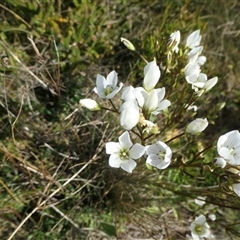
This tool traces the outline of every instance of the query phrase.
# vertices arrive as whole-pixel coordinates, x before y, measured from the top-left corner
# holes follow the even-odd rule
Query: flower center
[[[119,156],[121,160],[128,160],[129,158],[129,149],[122,149],[120,152]]]
[[[235,154],[235,149],[233,148],[229,148],[229,151],[232,156],[236,155]]]
[[[111,85],[107,85],[104,92],[106,96],[110,94],[111,92],[112,94],[113,88]]]
[[[201,225],[196,225],[195,228],[195,230],[198,235],[202,234],[203,230],[203,226]]]
[[[160,159],[164,159],[166,154],[166,151],[163,151],[163,150],[159,152],[158,155],[159,160]]]

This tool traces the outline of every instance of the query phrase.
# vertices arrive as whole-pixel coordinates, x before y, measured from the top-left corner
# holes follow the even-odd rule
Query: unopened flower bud
[[[85,107],[90,110],[93,111],[97,111],[101,109],[101,107],[95,100],[89,99],[81,99],[79,102],[81,106]]]
[[[178,46],[180,41],[181,35],[180,36],[180,32],[179,30],[174,32],[170,35],[170,37],[168,43],[168,48],[170,51],[174,51],[174,52],[178,53],[179,49]]]
[[[205,130],[208,125],[208,122],[206,118],[204,119],[198,118],[196,119],[187,125],[186,129],[186,133],[192,134],[194,135],[199,133]]]
[[[215,221],[216,219],[216,215],[213,213],[212,213],[208,215],[208,217],[211,221]]]
[[[121,41],[129,50],[134,51],[135,51],[135,47],[134,46],[130,41],[125,38],[121,38]]]

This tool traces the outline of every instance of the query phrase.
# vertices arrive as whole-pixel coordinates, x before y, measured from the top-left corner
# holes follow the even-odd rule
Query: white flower
[[[218,77],[215,77],[208,80],[207,77],[207,75],[203,73],[200,73],[196,81],[194,82],[192,82],[192,86],[195,91],[198,91],[200,87],[200,89],[201,89],[199,93],[200,96],[203,92],[209,91],[217,82],[218,80]]]
[[[139,108],[137,104],[136,100],[130,100],[123,103],[120,109],[121,114],[120,115],[120,124],[124,129],[129,130],[130,130],[138,124],[140,115],[139,110]]]
[[[188,54],[189,63],[190,62],[196,62],[199,56],[202,52],[203,48],[202,46],[197,46],[199,47],[195,47],[192,49],[191,50]]]
[[[133,145],[133,144],[130,139],[129,133],[126,130],[119,138],[119,142],[110,142],[106,143],[106,152],[107,154],[111,154],[109,160],[109,164],[111,167],[118,168],[120,167],[127,172],[131,173],[136,166],[137,165],[135,161],[133,160],[139,159],[145,152],[145,147],[137,143]]]
[[[233,190],[240,198],[240,183],[234,183],[233,186]]]
[[[208,122],[206,118],[204,119],[198,118],[194,120],[187,125],[186,130],[187,133],[192,134],[194,135],[199,133],[205,130],[208,125]]]
[[[148,94],[144,88],[140,87],[135,88],[131,86],[130,86],[123,88],[123,92],[121,98],[121,99],[125,101],[133,100],[137,100],[139,106],[142,107],[144,103],[144,99],[143,94]]]
[[[168,45],[171,51],[175,51],[177,54],[179,50],[178,46],[180,42],[181,35],[179,30],[174,32],[170,35],[170,36],[169,40]]]
[[[200,30],[197,30],[195,31],[188,36],[186,46],[190,48],[191,49],[200,45],[201,38],[202,38],[200,34]]]
[[[146,132],[147,134],[154,133],[155,133],[155,134],[159,132],[159,130],[157,124],[155,124],[152,122],[148,120],[146,120],[144,119],[141,123],[141,124],[143,128],[142,130],[144,134]]]
[[[235,131],[231,131],[223,135],[218,139],[217,146],[217,150],[219,155],[223,158],[231,165],[240,165],[240,134],[238,130],[233,130]]]
[[[95,100],[89,99],[81,99],[79,102],[81,106],[85,107],[92,111],[96,111],[101,109],[101,107]]]
[[[123,87],[123,91],[122,94],[121,99],[125,101],[125,102],[130,100],[134,100],[136,99],[135,94],[135,90],[133,86],[129,86],[124,88]]]
[[[123,85],[121,82],[118,87],[117,84],[118,80],[117,73],[114,71],[113,71],[108,74],[107,78],[99,74],[97,76],[96,83],[96,87],[94,88],[94,92],[98,94],[100,98],[112,99],[121,89]]]
[[[201,66],[206,62],[207,58],[204,56],[199,56],[196,60],[197,63]]]
[[[202,66],[206,61],[207,60],[205,56],[200,56],[201,52],[202,54],[203,47],[201,46],[197,46],[199,47],[194,47],[188,54],[188,62],[190,63],[194,63],[194,62],[198,64],[200,66]]]
[[[146,162],[152,166],[156,167],[159,169],[164,169],[168,167],[170,165],[172,156],[172,151],[169,146],[167,146],[164,142],[158,141],[155,144],[147,146],[146,149],[146,153],[148,156]]]
[[[207,238],[211,235],[210,228],[210,227],[206,221],[206,217],[203,215],[201,215],[195,219],[194,222],[191,223],[190,227],[191,233],[193,240],[200,240],[202,238]]]
[[[146,91],[151,91],[156,85],[160,77],[161,73],[159,67],[158,68],[157,64],[155,60],[147,64],[144,68],[144,75],[143,86]]]
[[[184,69],[185,75],[185,77],[188,83],[192,84],[197,81],[198,78],[201,71],[200,66],[195,62],[192,62],[188,63]]]
[[[200,206],[203,206],[206,202],[205,203],[206,197],[200,196],[199,196],[195,199],[195,203]]]
[[[160,111],[161,111],[167,108],[171,105],[170,101],[166,99],[163,99],[165,95],[165,87],[162,88],[154,89],[149,93],[148,94],[145,90],[141,92],[144,99],[143,109],[147,111],[149,113],[156,115],[160,113]]]
[[[144,115],[141,112],[139,122],[139,126],[141,127],[142,133],[152,134],[156,134],[159,133],[159,129],[157,124],[154,124],[154,123],[150,121],[145,119]]]

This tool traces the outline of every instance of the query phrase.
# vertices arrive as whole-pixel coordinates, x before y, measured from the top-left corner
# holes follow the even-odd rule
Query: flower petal
[[[118,168],[121,166],[122,161],[119,156],[118,154],[111,154],[109,160],[109,164],[111,167]]]
[[[130,136],[128,131],[125,131],[119,138],[119,142],[121,146],[121,148],[126,149],[130,149],[132,147],[133,143],[131,141]]]
[[[115,86],[112,92],[105,97],[108,99],[112,99],[121,89],[123,85],[123,83],[119,83],[119,86]]]
[[[186,46],[192,49],[192,48],[196,47],[200,45],[201,38],[202,38],[200,34],[200,30],[199,29],[193,32],[188,36]]]
[[[235,162],[233,155],[231,154],[231,150],[226,147],[222,147],[219,151],[219,155],[225,159],[228,160],[229,164],[234,164]]]
[[[236,183],[234,184],[233,185],[233,190],[240,198],[240,183]]]
[[[123,89],[123,90],[121,98],[123,100],[126,102],[127,101],[133,100],[137,99],[135,97],[135,91],[134,87],[130,86],[126,87]]]
[[[159,68],[156,63],[156,61],[153,61],[149,63],[144,67],[144,75],[143,86],[147,91],[151,91],[156,85],[160,77],[161,73]]]
[[[131,159],[130,159],[126,161],[122,161],[121,166],[121,168],[127,172],[132,173],[133,170],[136,166],[137,165],[135,161]]]
[[[129,156],[130,158],[137,159],[141,157],[145,152],[145,147],[138,143],[136,143],[136,145],[135,143],[131,149],[130,148]]]
[[[120,110],[121,113],[124,109],[132,108],[135,108],[137,111],[139,109],[137,104],[136,100],[128,100],[130,101],[126,101],[121,105]]]
[[[184,70],[185,71],[185,75],[188,76],[192,75],[197,74],[199,75],[201,70],[200,69],[199,65],[196,63],[190,63],[188,64],[187,64]]]
[[[159,114],[159,112],[167,108],[171,105],[171,102],[168,100],[166,99],[158,103],[158,106],[156,110],[151,113],[155,115]]]
[[[106,143],[106,153],[109,154],[118,153],[121,149],[121,145],[117,142],[110,142]]]
[[[120,115],[120,124],[124,129],[129,130],[130,130],[138,124],[139,120],[139,118],[140,114],[138,109],[134,108],[127,108],[123,110],[122,111]]]
[[[142,107],[143,107],[144,104],[148,96],[148,93],[147,92],[144,88],[140,87],[136,87],[138,88],[135,88],[135,96],[137,100],[139,106]]]
[[[165,87],[160,88],[156,89],[158,97],[158,101],[162,101],[163,97],[164,99],[165,94],[166,90],[165,92]]]
[[[150,164],[152,166],[157,167],[157,166],[160,162],[160,161],[159,157],[155,154],[150,154],[147,158],[146,163]]]
[[[157,144],[152,144],[154,145],[150,145],[146,146],[146,154],[149,155],[153,154],[157,155],[159,152],[159,148]]]
[[[160,159],[157,155],[151,154],[153,155],[149,155],[146,162],[151,165],[158,168],[159,169],[164,169],[168,167],[170,165],[171,161],[165,161],[164,159]]]
[[[215,85],[218,81],[218,77],[214,77],[214,78],[209,79],[206,83],[204,87],[206,91],[209,91],[212,87],[216,86]]]
[[[103,75],[97,74],[96,85],[95,89],[94,87],[94,92],[100,96],[98,97],[105,98],[105,94],[104,90],[106,85],[106,81],[105,77],[101,76]]]
[[[105,88],[107,84],[106,85],[106,81],[105,77],[99,74],[97,74],[96,85],[98,89],[104,89]]]
[[[194,222],[199,225],[201,225],[205,223],[206,221],[206,217],[203,215],[201,215],[197,217]]]
[[[195,47],[188,53],[189,61],[192,62],[196,62],[198,58],[198,56],[202,53],[203,47],[201,46],[197,46],[199,47]]]
[[[106,81],[106,85],[110,85],[114,88],[116,87],[118,80],[117,74],[116,71],[115,72],[114,70],[110,72],[107,77]]]
[[[214,159],[214,164],[219,167],[222,168],[224,168],[225,167],[227,162],[226,162],[224,158],[220,157],[218,157]]]
[[[157,107],[158,103],[158,97],[157,92],[155,89],[151,91],[144,105],[144,109],[145,109],[150,113],[154,111]]]
[[[204,56],[199,56],[196,61],[201,67],[206,61],[208,59]]]

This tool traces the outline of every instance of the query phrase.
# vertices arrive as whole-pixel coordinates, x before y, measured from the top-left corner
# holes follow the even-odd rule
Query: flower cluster
[[[171,162],[172,152],[170,148],[165,143],[158,141],[152,145],[149,145],[145,147],[137,143],[134,145],[130,139],[129,131],[138,125],[141,130],[141,134],[154,134],[158,132],[158,126],[150,120],[151,116],[156,116],[163,110],[170,106],[170,100],[164,99],[165,93],[165,88],[155,88],[161,76],[161,71],[155,60],[150,62],[144,67],[144,72],[143,87],[134,88],[133,86],[124,87],[121,97],[122,103],[120,107],[118,108],[114,106],[114,110],[119,113],[119,123],[126,130],[119,138],[119,142],[110,142],[106,143],[106,153],[110,154],[109,163],[110,167],[118,168],[120,167],[127,172],[131,173],[136,166],[135,160],[140,158],[146,153],[148,157],[147,158],[146,163],[158,168],[161,169],[168,167]],[[111,100],[120,91],[123,85],[121,82],[118,86],[118,77],[116,71],[110,72],[106,78],[101,75],[97,74],[96,85],[94,92],[101,98]],[[80,105],[86,107],[93,111],[101,110],[101,105],[97,102],[91,99],[80,99]],[[132,44],[124,40],[124,44]]]
[[[171,105],[175,104],[171,97],[171,92],[167,98],[171,99],[172,103],[165,97],[167,90],[162,84],[161,79],[168,74],[167,78],[173,77],[168,73],[174,72],[173,76],[175,81],[176,75],[186,79],[185,85],[191,84],[192,89],[198,94],[191,94],[191,97],[199,97],[205,92],[210,90],[218,81],[217,77],[208,79],[207,75],[201,72],[202,67],[206,61],[206,57],[202,55],[203,48],[200,44],[202,37],[200,34],[200,30],[196,30],[187,37],[185,46],[182,48],[179,46],[181,38],[180,31],[176,31],[171,34],[166,47],[166,61],[159,63],[155,60],[147,63],[143,70],[143,77],[142,86],[135,87],[131,86],[123,86],[123,83],[119,83],[117,74],[114,70],[108,74],[106,78],[98,73],[96,80],[96,87],[92,90],[104,101],[109,101],[111,108],[91,99],[80,99],[80,105],[87,108],[92,111],[105,110],[111,111],[119,116],[118,125],[125,130],[118,138],[118,142],[106,142],[106,153],[110,155],[109,162],[110,167],[122,169],[128,173],[132,173],[137,165],[138,159],[144,159],[144,164],[152,166],[158,169],[165,169],[169,167],[176,167],[182,166],[183,161],[179,164],[179,160],[177,157],[172,161],[174,151],[166,144],[172,141],[175,137],[165,143],[159,137],[165,129],[160,127],[157,120],[166,117],[171,124],[171,116],[177,117],[181,115],[177,113],[177,107],[171,112]],[[240,133],[237,129],[222,135],[218,140],[217,145],[218,157],[215,158],[214,164],[219,167],[235,174],[233,179],[230,184],[234,192],[240,197]],[[192,238],[196,240],[204,238],[210,239],[212,235],[208,224],[204,215],[199,215],[192,223],[190,227]],[[208,118],[197,118],[185,126],[184,131],[178,137],[186,134],[187,141],[189,139],[188,134],[197,135],[206,129],[208,125]],[[178,69],[178,74],[171,70],[176,66],[183,66],[172,61],[183,55],[187,61],[186,65],[183,69]],[[192,109],[196,112],[197,108],[192,100],[183,104],[180,109],[188,110]],[[130,50],[137,53],[136,49],[130,41],[124,38],[121,38],[122,43]],[[200,207],[205,204],[206,197],[199,196],[195,201]],[[121,94],[118,101],[119,105],[114,104],[113,99],[117,94]],[[132,138],[131,134],[135,134],[135,138]],[[203,161],[199,166],[205,165]],[[182,92],[187,94],[187,90]],[[138,142],[134,143],[137,138]],[[139,55],[146,61],[140,54]]]
[[[144,117],[150,114],[157,115],[163,110],[170,106],[170,101],[165,99],[164,100],[165,92],[165,88],[154,88],[158,82],[161,75],[160,69],[157,65],[156,61],[153,61],[149,63],[144,67],[144,72],[143,87],[139,87],[135,88],[131,86],[124,88],[123,93],[121,99],[123,100],[123,104],[120,108],[121,113],[120,116],[120,125],[127,130],[130,130],[138,124],[139,122],[140,113],[143,113]]]
[[[199,96],[203,94],[204,92],[208,91],[217,83],[218,79],[217,77],[212,78],[208,79],[207,75],[201,72],[201,67],[206,61],[206,57],[201,55],[203,50],[203,46],[199,45],[202,37],[200,34],[200,30],[196,30],[188,36],[186,43],[186,47],[188,52],[187,54],[188,58],[188,63],[184,69],[186,81],[190,84],[191,84],[193,89],[196,91]]]
[[[80,105],[94,111],[104,109],[112,111],[119,114],[119,125],[126,130],[119,138],[119,142],[108,142],[106,145],[106,153],[110,154],[109,165],[115,168],[121,168],[127,172],[131,173],[136,166],[136,160],[144,156],[146,163],[159,169],[165,169],[171,164],[172,154],[171,148],[158,139],[154,140],[151,144],[145,145],[145,139],[159,133],[159,128],[156,122],[156,116],[168,108],[172,104],[169,100],[165,98],[166,91],[165,87],[158,87],[161,76],[161,72],[160,68],[155,60],[147,63],[143,71],[143,84],[139,87],[127,86],[123,88],[123,83],[118,83],[118,74],[114,71],[110,72],[106,78],[98,73],[96,80],[96,86],[93,90],[101,99],[109,100],[113,109],[110,109],[91,99],[80,99]],[[187,81],[195,88],[200,86],[199,83],[203,77],[200,73],[200,67],[207,59],[203,56],[198,56],[201,54],[203,47],[199,46],[201,38],[200,32],[198,29],[187,38],[186,48],[191,50],[186,54],[189,62],[185,68],[185,73]],[[188,124],[185,130],[186,133],[195,135],[203,131],[208,125],[207,119],[198,118]],[[180,31],[175,31],[170,36],[167,48],[168,50],[168,57],[179,52],[179,45],[181,37]],[[142,145],[138,143],[133,144],[130,138],[130,130],[136,134],[136,129]],[[120,39],[129,50],[136,51],[134,46],[128,39],[122,38]],[[122,90],[121,98],[121,106],[116,106],[111,100]],[[192,74],[195,70],[198,67],[198,74]],[[192,67],[194,63],[194,68]]]
[[[145,117],[152,115],[158,115],[162,110],[171,105],[169,100],[164,99],[165,93],[165,88],[155,88],[159,80],[161,73],[156,61],[152,61],[144,67],[144,72],[143,87],[139,87],[135,88],[131,86],[124,88],[121,98],[124,101],[120,107],[120,124],[125,130],[130,130],[139,124],[143,134],[145,133],[149,134],[154,132],[154,129],[157,129],[155,124]],[[131,152],[130,148],[125,146],[131,146],[130,141],[129,133],[125,132],[119,138],[119,143],[106,143],[107,154],[111,154],[109,162],[110,166],[122,168],[128,172],[132,172],[137,163],[133,164],[133,159],[137,159],[130,154]],[[140,145],[137,146],[143,151],[139,151],[140,155],[137,156],[139,158],[146,152],[147,156],[147,163],[160,169],[166,168],[171,163],[171,149],[165,144],[159,141],[156,145],[159,146],[159,149],[152,145],[147,146],[146,148]],[[125,135],[129,137],[125,139],[125,144],[120,138]],[[113,145],[117,145],[122,147],[109,149]],[[129,154],[123,155],[122,153],[127,151]]]

